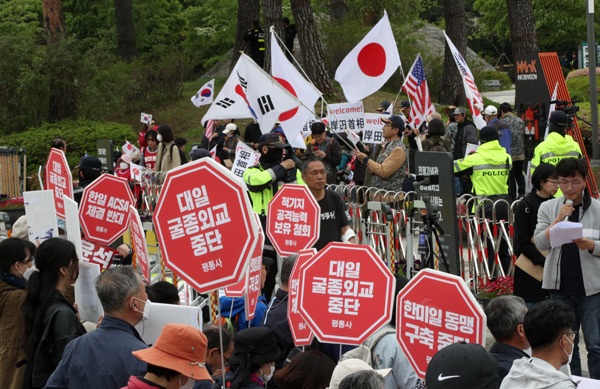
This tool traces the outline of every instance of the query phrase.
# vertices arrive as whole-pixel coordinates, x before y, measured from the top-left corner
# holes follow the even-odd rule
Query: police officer
[[[565,131],[569,121],[568,115],[564,112],[559,110],[552,113],[549,120],[549,132],[545,140],[539,144],[535,149],[533,158],[531,162],[531,174],[542,162],[557,165],[559,161],[565,158],[582,158],[581,150],[579,145],[570,135],[566,135]],[[562,196],[560,188],[555,197]]]
[[[250,46],[250,57],[262,68],[264,64],[265,46],[265,33],[261,27],[258,20],[251,21],[251,27],[245,32],[244,36],[244,40],[248,42]]]
[[[509,173],[512,167],[512,158],[499,143],[499,132],[491,126],[485,126],[480,131],[479,136],[481,144],[476,152],[454,162],[454,172],[458,174],[470,174],[475,195],[488,197],[493,201],[504,199],[510,204],[512,200],[508,194],[508,183]],[[509,268],[510,260],[506,242],[502,240],[499,253],[503,268],[506,274]],[[496,208],[496,217],[501,220],[508,220],[508,205],[501,201]],[[490,250],[491,245],[488,241],[488,263],[491,269],[494,259],[493,250]],[[487,201],[485,207],[486,217],[492,217],[492,205]]]
[[[253,210],[259,214],[263,230],[266,231],[268,205],[280,187],[284,184],[291,183],[304,184],[300,170],[296,168],[293,158],[285,158],[283,154],[284,150],[288,145],[279,133],[272,132],[259,136],[259,150],[261,154],[258,164],[249,168],[244,172],[243,177],[248,189],[248,194],[252,203]],[[274,279],[277,272],[277,265],[269,271],[265,285],[265,296],[269,301],[274,285]],[[262,255],[276,260],[275,251],[266,235],[265,247]]]

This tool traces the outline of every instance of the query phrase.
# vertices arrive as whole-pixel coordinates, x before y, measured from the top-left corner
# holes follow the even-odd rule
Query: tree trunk
[[[452,104],[465,107],[466,99],[461,75],[457,67],[449,47],[446,43],[445,48],[444,68],[442,79],[442,87],[440,93],[440,104]],[[467,39],[466,24],[466,14],[463,0],[444,0],[444,15],[446,26],[446,33],[458,50],[466,60]]]
[[[326,62],[324,57],[322,44],[317,30],[310,0],[291,0],[291,6],[297,28],[298,38],[302,53],[304,65],[304,69],[311,80],[322,93],[332,95],[335,91],[330,72],[325,65]]]
[[[260,0],[238,0],[238,19],[234,47],[232,55],[232,61],[230,67],[230,72],[237,62],[240,56],[240,51],[244,51],[248,54],[247,44],[244,40],[244,34],[250,27],[251,21],[260,19]]]
[[[341,22],[346,15],[347,15],[348,9],[347,3],[346,0],[330,0],[330,14],[333,19],[338,22]]]
[[[128,60],[137,56],[137,51],[135,35],[132,12],[132,5],[131,0],[115,0],[115,13],[116,21],[117,39],[119,55],[124,59]]]
[[[282,0],[263,0],[263,27],[265,34],[265,49],[264,70],[268,73],[270,73],[271,66],[270,45],[270,41],[271,39],[269,31],[271,26],[274,26],[275,32],[284,42],[285,39],[283,23]]]
[[[43,20],[44,28],[47,38],[47,42],[50,44],[60,41],[65,29],[64,26],[64,15],[62,5],[62,0],[43,0]]]
[[[519,54],[535,53],[539,52],[539,48],[536,35],[534,14],[531,0],[507,0],[508,16],[512,46],[513,56]]]

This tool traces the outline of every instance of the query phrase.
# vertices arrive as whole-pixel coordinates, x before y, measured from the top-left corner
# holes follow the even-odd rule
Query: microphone
[[[568,204],[573,205],[573,201],[569,199],[570,200],[566,200],[565,203],[566,204]],[[570,216],[566,216],[564,220],[564,221],[568,221],[569,217]]]

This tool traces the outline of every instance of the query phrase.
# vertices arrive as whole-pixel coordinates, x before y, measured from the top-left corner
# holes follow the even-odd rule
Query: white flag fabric
[[[152,116],[151,114],[147,114],[142,112],[141,114],[140,121],[141,122],[147,124],[151,124]]]
[[[210,150],[210,154],[212,159],[216,160],[217,156],[216,153],[217,155],[217,145],[216,145]]]
[[[293,95],[297,97],[303,105],[290,111],[280,114],[279,119],[282,128],[288,140],[293,147],[306,148],[301,131],[307,121],[316,120],[315,116],[307,107],[313,108],[317,100],[321,97],[322,93],[312,84],[305,79],[286,57],[278,44],[272,28],[271,29],[271,51],[272,77]],[[261,127],[263,133],[267,132]]]
[[[131,156],[136,152],[139,152],[139,149],[126,140],[124,145],[122,147],[123,152],[128,155]]]
[[[201,87],[195,95],[191,97],[191,102],[197,107],[213,103],[214,91],[214,78]]]
[[[463,80],[463,84],[475,126],[479,129],[483,128],[486,124],[481,112],[484,106],[482,97],[475,83],[472,73],[465,60],[458,50],[444,31],[444,35]]]
[[[386,11],[383,17],[346,57],[340,64],[335,73],[335,80],[339,82],[346,98],[351,103],[356,102],[370,95],[380,89],[401,64],[397,47]]]
[[[145,170],[147,170],[143,167],[132,163],[130,165],[130,177],[131,179],[141,183],[142,179],[142,175]]]
[[[354,132],[352,130],[346,129],[345,130],[346,134],[348,139],[356,146],[360,141],[360,137]]]
[[[242,53],[238,61],[221,91],[201,121],[203,123],[207,120],[221,119],[252,118],[257,121],[263,133],[267,133],[272,129],[280,114],[298,107],[300,103],[298,99],[291,94],[270,76],[249,57]]]
[[[544,137],[544,141],[548,135],[549,131],[550,116],[556,109],[556,104],[551,102],[548,114],[547,123],[545,132]],[[555,101],[557,98],[557,94],[558,82],[557,82],[554,89],[551,99],[551,101]]]

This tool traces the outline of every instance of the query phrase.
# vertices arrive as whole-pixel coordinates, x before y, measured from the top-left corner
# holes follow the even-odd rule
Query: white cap
[[[224,131],[223,130],[223,134],[227,135],[228,134],[233,131],[237,130],[237,128],[236,124],[232,123],[228,123],[230,124],[227,124]]]
[[[491,105],[490,105],[486,107],[484,113],[486,115],[493,115],[491,116],[497,115],[497,108]]]
[[[345,377],[351,374],[361,370],[373,370],[379,374],[383,377],[387,376],[391,371],[392,369],[390,368],[375,370],[368,364],[362,360],[358,359],[346,359],[346,360],[339,362],[335,368],[332,375],[328,389],[338,389],[341,382]]]

